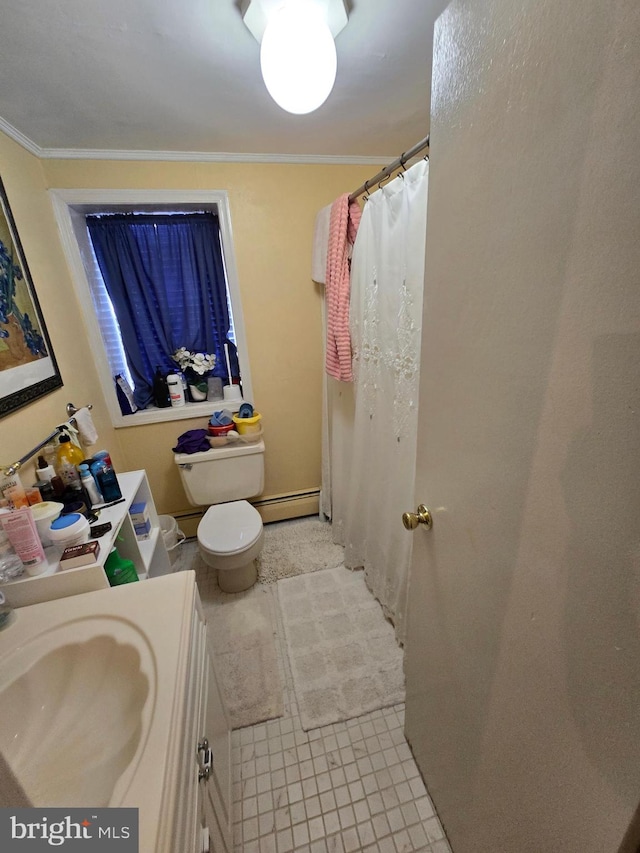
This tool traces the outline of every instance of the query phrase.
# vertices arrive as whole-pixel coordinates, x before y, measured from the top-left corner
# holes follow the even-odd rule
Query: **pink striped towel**
[[[345,193],[337,198],[331,206],[325,287],[325,296],[327,308],[326,372],[331,376],[342,381],[353,381],[351,344],[349,327],[350,272],[349,267],[349,244],[354,244],[361,216],[361,209],[356,201],[349,203],[349,194]]]

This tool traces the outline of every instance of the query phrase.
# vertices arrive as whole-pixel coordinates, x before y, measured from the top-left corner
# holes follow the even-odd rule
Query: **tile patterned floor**
[[[304,733],[295,715],[234,731],[233,735],[234,777],[234,840],[236,853],[377,853],[408,853],[413,850],[428,853],[450,853],[450,849],[403,734],[404,706],[397,706]]]
[[[354,719],[305,732],[300,723],[286,650],[281,651],[286,709],[284,717],[234,731],[232,737],[233,761],[234,853],[382,853],[452,853],[403,734],[404,706],[400,705],[370,713]],[[282,642],[285,633],[279,625],[278,642]]]

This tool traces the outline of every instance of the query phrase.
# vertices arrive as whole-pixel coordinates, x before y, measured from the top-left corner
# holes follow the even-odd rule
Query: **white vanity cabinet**
[[[196,588],[191,634],[191,645],[185,696],[185,723],[182,729],[182,759],[180,763],[177,804],[172,851],[178,853],[232,853],[231,745],[230,726],[216,677],[213,659],[208,647],[204,616]]]
[[[4,699],[0,740],[2,757],[23,789],[19,802],[26,798],[35,807],[134,807],[139,812],[139,853],[232,853],[231,774],[231,739],[228,718],[219,691],[199,595],[193,570],[20,608],[0,633],[0,699]],[[0,785],[0,807],[14,807],[15,788]]]
[[[58,563],[63,548],[55,545],[45,549],[48,565],[42,574],[32,577],[26,574],[3,585],[2,589],[11,607],[20,607],[110,587],[103,566],[111,550],[115,545],[122,557],[132,560],[141,579],[171,573],[171,565],[160,527],[157,513],[145,470],[140,470],[118,474],[123,501],[100,510],[97,524],[111,522],[112,530],[99,538],[100,550],[98,561],[93,565],[61,570]],[[137,538],[129,513],[131,504],[146,502],[151,524],[150,537],[143,540]]]

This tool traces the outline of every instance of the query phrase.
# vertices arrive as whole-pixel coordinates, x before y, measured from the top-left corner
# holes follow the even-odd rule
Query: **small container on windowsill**
[[[237,384],[232,384],[230,385],[225,385],[223,388],[223,398],[225,402],[230,402],[234,403],[242,401],[242,392],[240,386]]]
[[[205,380],[198,382],[188,382],[188,388],[189,396],[191,402],[202,402],[207,400],[208,392],[208,386]]]
[[[211,402],[223,399],[222,380],[220,377],[214,377],[210,376],[207,380],[208,391],[207,392],[207,401]]]

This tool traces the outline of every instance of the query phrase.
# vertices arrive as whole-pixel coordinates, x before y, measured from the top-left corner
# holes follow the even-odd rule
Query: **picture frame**
[[[0,177],[0,419],[64,385],[57,364],[40,305],[27,263],[3,183]]]

